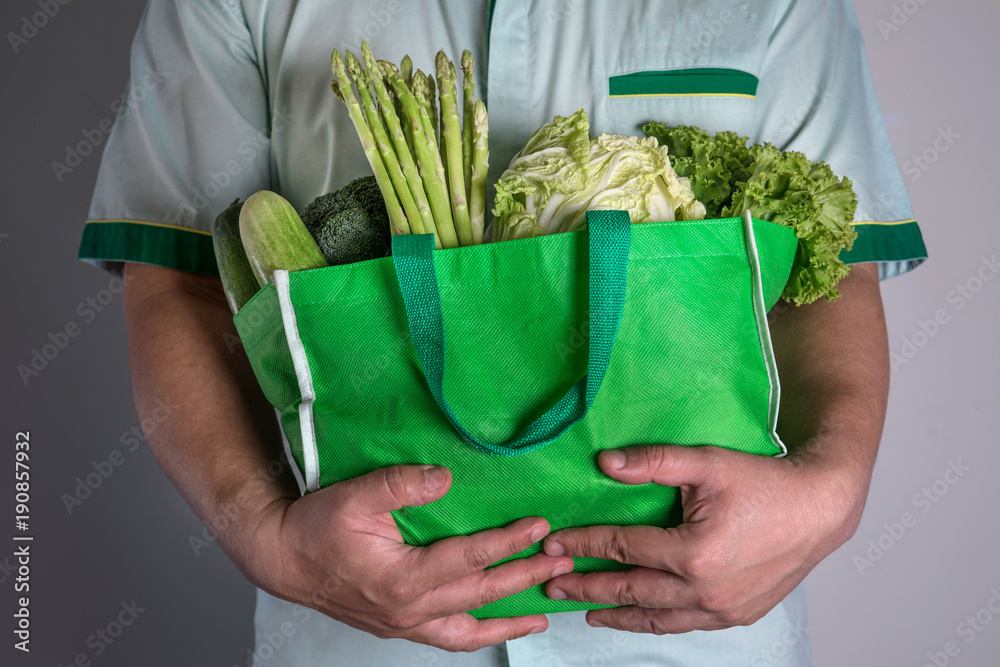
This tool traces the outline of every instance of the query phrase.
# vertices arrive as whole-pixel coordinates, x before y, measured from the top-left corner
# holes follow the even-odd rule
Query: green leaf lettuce
[[[707,217],[740,217],[747,209],[756,218],[788,226],[794,230],[799,240],[799,247],[783,298],[800,306],[823,297],[832,300],[839,296],[836,286],[850,270],[839,258],[841,250],[850,250],[857,233],[851,225],[857,204],[851,181],[847,178],[839,179],[825,162],[814,163],[801,153],[781,151],[771,144],[747,146],[747,138],[731,132],[719,132],[714,137],[694,126],[670,127],[658,121],[643,125],[644,132],[669,149],[676,173],[689,179],[695,196],[706,205]]]

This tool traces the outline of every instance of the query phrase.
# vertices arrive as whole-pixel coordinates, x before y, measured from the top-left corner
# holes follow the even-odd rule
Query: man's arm
[[[416,465],[387,467],[300,497],[293,477],[287,470],[277,477],[268,473],[269,465],[280,459],[281,441],[272,408],[262,395],[242,348],[228,349],[225,334],[236,335],[219,279],[129,262],[126,267],[124,303],[135,398],[140,419],[151,415],[160,399],[179,406],[149,438],[150,447],[169,477],[212,531],[225,552],[252,582],[275,596],[314,608],[347,624],[381,637],[400,637],[454,651],[469,651],[546,629],[548,620],[542,615],[479,620],[464,612],[523,590],[572,569],[572,560],[540,554],[487,569],[491,564],[520,552],[546,535],[550,527],[541,517],[528,517],[498,529],[442,540],[422,549],[405,545],[390,511],[426,504],[446,495],[452,479],[446,468]]]
[[[640,567],[621,572],[564,575],[549,582],[546,592],[552,597],[628,606],[587,612],[588,623],[638,632],[675,633],[751,624],[765,615],[798,585],[815,565],[855,534],[862,513],[884,421],[889,381],[888,343],[875,265],[858,265],[840,285],[841,299],[799,307],[781,306],[773,312],[771,332],[781,380],[779,432],[791,453],[781,460],[715,447],[648,446],[602,452],[598,462],[607,475],[629,484],[655,483],[680,487],[685,522],[676,528],[599,526],[559,530],[545,540],[547,554],[609,558]]]
[[[846,517],[844,542],[854,534],[861,517],[884,425],[888,398],[890,373],[888,339],[876,263],[855,265],[840,285],[841,298],[833,302],[821,301],[798,308],[781,301],[774,310],[770,329],[782,390],[778,431],[789,450],[789,457],[804,464],[827,467],[831,475],[842,477],[850,511]]]
[[[244,572],[252,571],[253,559],[249,551],[251,535],[266,509],[300,497],[290,469],[275,477],[267,473],[268,465],[279,459],[281,442],[274,411],[262,394],[242,348],[229,350],[226,333],[236,337],[231,315],[222,296],[219,279],[129,262],[125,269],[124,311],[128,328],[130,363],[134,397],[139,415],[151,414],[161,399],[180,406],[149,440],[151,449],[167,475],[214,534],[229,557]]]

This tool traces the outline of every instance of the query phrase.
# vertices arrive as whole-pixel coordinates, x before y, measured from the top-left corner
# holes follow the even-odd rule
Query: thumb
[[[664,486],[678,487],[683,486],[703,486],[709,473],[716,463],[716,456],[718,448],[705,446],[649,445],[617,449],[605,450],[600,453],[598,461],[601,468],[610,477],[627,484],[641,484],[654,483]]]
[[[407,507],[424,505],[434,501],[445,495],[450,488],[451,478],[450,471],[445,467],[426,465],[397,465],[376,470],[362,476],[339,483],[341,493],[345,493],[349,502],[366,515],[385,513]]]

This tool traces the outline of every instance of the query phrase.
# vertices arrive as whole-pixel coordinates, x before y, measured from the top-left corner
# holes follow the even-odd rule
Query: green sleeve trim
[[[82,260],[93,260],[135,262],[162,266],[199,274],[218,275],[218,271],[211,234],[203,231],[152,222],[129,220],[88,220],[84,228],[78,256]]]
[[[918,224],[914,219],[895,222],[855,222],[853,225],[858,234],[850,252],[842,252],[840,256],[845,263],[852,264],[869,262],[900,261],[924,259],[928,256]]]
[[[667,97],[686,96],[718,96],[755,98],[758,85],[758,78],[750,73],[734,69],[712,68],[696,68],[666,71],[645,71],[609,77],[609,93],[612,98],[657,96]]]

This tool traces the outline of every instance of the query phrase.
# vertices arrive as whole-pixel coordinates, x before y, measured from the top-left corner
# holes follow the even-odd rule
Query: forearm
[[[149,437],[150,447],[163,469],[236,564],[246,573],[248,541],[267,507],[283,498],[298,497],[297,487],[286,466],[277,476],[267,470],[280,456],[281,442],[273,410],[261,394],[242,347],[229,350],[226,333],[237,336],[218,279],[136,264],[127,264],[124,306],[129,338],[129,354],[136,406],[140,419],[150,418],[160,400],[177,406]]]
[[[869,481],[884,423],[889,383],[889,357],[887,335],[875,264],[856,265],[840,285],[841,298],[833,302],[822,301],[797,308],[779,304],[772,317],[771,331],[781,384],[781,399],[778,430],[793,456],[801,460],[820,464],[847,475],[866,490]]]

